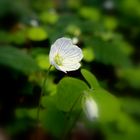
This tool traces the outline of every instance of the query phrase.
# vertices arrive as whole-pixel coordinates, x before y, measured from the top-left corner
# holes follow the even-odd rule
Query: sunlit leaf
[[[95,56],[94,55],[94,51],[90,48],[84,48],[83,50],[84,58],[83,59],[88,62],[92,62],[94,60]]]
[[[104,21],[104,25],[106,29],[113,30],[117,27],[118,23],[118,21],[113,17],[105,17]]]
[[[70,110],[75,103],[75,109],[81,107],[80,101],[80,97],[83,95],[85,90],[88,90],[88,88],[86,84],[82,81],[74,78],[72,78],[66,77],[68,78],[64,78],[59,82],[56,95],[56,104],[59,109],[67,112],[70,111]]]
[[[41,27],[32,27],[28,29],[27,34],[28,38],[34,41],[40,41],[45,40],[48,36],[46,31]]]
[[[50,65],[49,60],[49,59],[48,55],[45,55],[41,54],[37,56],[36,59],[37,63],[41,69],[47,70]]]
[[[46,12],[42,12],[40,16],[40,18],[43,23],[47,23],[54,24],[58,21],[59,17],[57,13],[54,11],[49,11],[51,12],[48,11],[44,11]]]
[[[85,69],[82,69],[81,72],[83,76],[87,81],[91,88],[94,89],[101,87],[100,86],[96,78],[92,73]]]
[[[95,21],[99,21],[101,14],[100,16],[100,12],[99,9],[87,7],[82,7],[79,12],[80,15],[85,18]]]
[[[91,94],[93,98],[96,102],[98,106],[99,112],[99,121],[104,122],[109,122],[116,121],[120,113],[120,103],[118,99],[107,91],[103,89],[95,89]]]

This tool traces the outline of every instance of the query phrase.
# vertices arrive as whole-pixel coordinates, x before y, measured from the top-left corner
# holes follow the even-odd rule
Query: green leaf
[[[94,47],[95,57],[96,61],[102,62],[103,64],[117,66],[124,67],[129,66],[131,65],[131,61],[129,57],[130,55],[131,54],[127,52],[129,51],[131,46],[127,45],[129,44],[125,42],[121,37],[122,36],[116,35],[114,33],[113,37],[110,42],[108,41],[105,42],[104,39],[101,39],[97,38],[93,41]],[[102,34],[101,36],[103,37]],[[105,37],[106,39],[106,36]]]
[[[101,14],[100,16],[100,11],[98,9],[94,8],[87,7],[83,7],[82,9],[81,7],[79,14],[83,17],[87,19],[88,19],[92,20],[96,22],[99,21]]]
[[[94,89],[93,91],[91,90],[85,91],[88,92],[93,96],[93,98],[96,102],[98,106],[99,112],[99,120],[102,122],[107,122],[115,120],[120,112],[120,104],[117,98],[105,90],[101,88],[95,76],[90,72],[84,69],[82,69],[81,72],[84,77],[87,81],[92,89]]]
[[[109,125],[104,125],[103,131],[105,132],[107,139],[108,140],[133,140],[133,139],[135,140],[139,140],[140,138],[140,133],[139,135],[140,130],[139,123],[138,123],[135,121],[128,115],[124,113],[121,113],[116,123],[115,122],[115,126],[111,124]]]
[[[81,107],[80,98],[84,93],[85,90],[88,90],[88,86],[82,81],[74,78],[72,78],[66,77],[68,78],[64,78],[59,82],[56,95],[56,105],[59,109],[67,112],[70,111],[73,105],[76,104],[74,108],[75,109],[77,109]]]
[[[135,132],[136,130],[136,126],[135,122],[128,114],[122,113],[119,115],[118,121],[117,119],[118,123],[117,121],[117,129],[121,132],[130,133],[128,134]]]
[[[130,68],[127,68],[118,70],[117,73],[121,80],[122,82],[123,80],[123,84],[125,82],[130,86],[133,88],[138,89],[140,89],[140,67],[134,67]]]
[[[51,133],[56,136],[60,136],[64,130],[66,125],[66,123],[65,118],[66,120],[65,114],[60,111],[54,106],[52,105],[53,106],[49,105],[51,106],[48,105],[48,108],[45,110],[41,111],[40,122],[41,120],[42,126],[43,128]]]
[[[86,80],[92,89],[99,88],[100,86],[96,78],[92,73],[85,69],[82,69],[81,72],[83,76]]]
[[[105,17],[103,23],[104,21],[104,27],[105,25],[106,29],[111,30],[117,29],[116,28],[118,24],[118,22],[116,18],[109,16],[107,16]]]
[[[30,29],[29,27],[27,34],[28,38],[34,41],[40,41],[45,40],[48,36],[46,32],[43,28],[39,27],[31,27]]]
[[[55,96],[43,96],[41,101],[41,105],[46,108],[47,107],[51,104],[54,104],[55,100]]]
[[[30,109],[24,108],[18,108],[17,110],[16,108],[15,114],[18,119],[22,119],[27,118],[36,119],[37,117],[37,109],[35,108]]]
[[[93,90],[92,95],[98,106],[99,110],[99,120],[102,122],[111,122],[116,120],[120,113],[120,103],[118,99],[114,96],[105,90],[103,89],[98,89],[94,91]]]
[[[13,33],[9,34],[9,37],[10,41],[14,43],[19,45],[24,43],[26,40],[26,36],[24,35],[26,35],[24,30],[21,30],[17,31]]]
[[[64,113],[57,108],[55,104],[55,96],[43,96],[41,103],[42,105],[45,109],[40,112],[41,113],[40,116],[40,120],[42,124],[43,128],[51,133],[56,136],[60,136],[64,130],[65,126],[67,125],[66,122],[66,118],[65,113]]]
[[[28,110],[25,108],[21,108],[23,109],[19,108],[15,110],[15,115],[18,119],[21,118],[19,119],[23,118],[28,117]]]
[[[33,72],[39,70],[39,69],[36,63],[35,62],[29,55],[22,51],[16,48],[8,46],[2,46],[4,47],[0,47],[0,65],[4,65],[15,69],[25,73],[28,73]]]
[[[129,97],[125,98],[121,98],[122,108],[123,106],[124,111],[132,115],[135,115],[140,116],[140,108],[139,110],[140,104],[140,99],[134,98],[129,98],[131,97],[127,98]]]
[[[54,11],[50,12],[46,11],[44,12],[42,12],[40,16],[41,21],[45,23],[54,24],[58,21],[59,17],[57,13]]]
[[[92,62],[94,59],[95,58],[93,49],[92,49],[88,47],[83,49],[84,58],[83,59],[88,62]]]
[[[81,5],[82,1],[80,0],[75,0],[77,1],[73,0],[68,0],[67,2],[69,7],[73,9],[77,9],[81,7]]]
[[[81,33],[81,29],[77,26],[73,24],[69,24],[66,29],[66,31],[67,33],[75,36],[79,36]]]
[[[41,69],[47,70],[50,65],[49,60],[49,56],[48,55],[40,54],[37,56],[36,55],[36,59],[37,63]]]

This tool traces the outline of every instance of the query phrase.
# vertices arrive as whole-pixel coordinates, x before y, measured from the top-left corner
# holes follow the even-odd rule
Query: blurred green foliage
[[[35,128],[37,109],[42,83],[45,77],[45,74],[49,66],[49,51],[52,43],[58,38],[64,36],[72,38],[73,42],[77,44],[83,51],[84,57],[82,63],[82,71],[71,72],[66,75],[52,68],[47,82],[45,86],[45,92],[41,102],[43,108],[41,112],[40,121],[45,132],[51,134],[54,138],[60,136],[67,131],[67,127],[71,127],[74,119],[81,110],[81,96],[85,93],[90,94],[97,103],[99,107],[99,116],[96,126],[96,121],[91,123],[88,122],[84,114],[82,113],[79,120],[89,132],[93,133],[94,139],[101,134],[105,136],[98,139],[103,140],[140,140],[140,112],[139,108],[140,102],[140,65],[139,61],[140,51],[139,47],[140,25],[140,0],[62,0],[12,0],[0,0],[0,7],[0,81],[1,89],[0,94],[0,122],[7,132],[15,139],[30,139],[27,133]],[[75,103],[74,109],[72,109]],[[24,137],[26,133],[27,137]]]

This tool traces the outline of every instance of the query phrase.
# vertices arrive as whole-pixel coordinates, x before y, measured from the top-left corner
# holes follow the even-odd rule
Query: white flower
[[[96,118],[98,117],[98,108],[96,103],[93,99],[93,98],[89,96],[87,97],[86,97],[83,104],[83,108],[86,115],[89,120],[92,121]]]
[[[63,37],[58,39],[57,39],[51,47],[50,54],[49,53],[49,58],[51,65],[55,66],[56,68],[57,69],[66,73],[68,71],[73,71],[79,69],[79,67],[82,65],[79,63],[83,57],[82,50],[77,46],[73,44],[71,39]]]

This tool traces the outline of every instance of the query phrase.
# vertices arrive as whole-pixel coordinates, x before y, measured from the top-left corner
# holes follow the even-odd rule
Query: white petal
[[[76,63],[72,64],[67,64],[63,65],[63,67],[62,68],[66,71],[74,71],[79,69],[81,65],[80,63]]]
[[[57,67],[55,68],[66,73],[69,71],[74,71],[80,68],[81,64],[79,63],[78,63],[71,65],[69,64],[61,66],[56,65],[56,64],[53,66]]]
[[[66,49],[69,48],[69,45],[71,48],[72,44],[72,40],[68,38],[63,37],[58,39],[57,39],[51,47],[50,53],[49,56],[50,63],[53,65],[54,64],[53,60],[54,61],[53,59],[56,54],[60,52],[61,52],[62,49]]]
[[[91,97],[87,97],[85,101],[85,103],[83,107],[84,107],[84,110],[87,117],[90,121],[94,121],[93,120],[98,117],[98,108],[96,103]]]
[[[58,66],[55,62],[54,64],[55,68],[60,71],[64,71],[62,72],[67,73],[65,67],[61,66]]]
[[[68,38],[64,37],[57,39],[51,47],[51,52],[54,53],[61,51],[61,49],[66,49],[70,46],[72,46],[72,40]]]
[[[65,59],[65,60],[67,64],[67,60],[73,61],[74,60],[78,62],[81,61],[82,57],[83,58],[82,50],[78,47],[76,45],[72,45],[72,46],[66,49],[62,49],[61,52],[60,52],[64,59]]]

